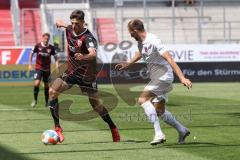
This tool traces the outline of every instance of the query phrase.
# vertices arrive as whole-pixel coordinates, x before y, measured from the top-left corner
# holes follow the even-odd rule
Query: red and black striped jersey
[[[85,54],[89,54],[88,48],[93,48],[97,49],[97,41],[89,30],[85,28],[83,32],[81,34],[77,35],[76,34],[73,30],[72,26],[70,24],[66,29],[66,35],[68,44],[67,48],[68,52],[68,57],[67,61],[68,65],[68,71],[67,69],[68,74],[73,74],[81,78],[91,81],[96,79],[96,59],[90,60],[84,60],[78,61],[80,60],[75,60],[74,54],[77,53]]]
[[[37,43],[32,51],[33,54],[37,54],[36,57],[36,62],[35,69],[38,70],[50,71],[51,61],[51,56],[56,56],[56,52],[54,46],[50,44],[49,43],[46,47],[43,43]]]

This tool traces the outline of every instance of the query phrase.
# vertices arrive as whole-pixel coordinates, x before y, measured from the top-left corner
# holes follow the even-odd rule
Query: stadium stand
[[[122,1],[108,0],[30,0],[19,0],[20,16],[19,20],[13,19],[13,10],[11,16],[10,1],[0,1],[0,23],[1,27],[0,32],[0,46],[25,45],[33,45],[40,40],[42,32],[49,31],[54,34],[54,22],[60,18],[69,23],[69,15],[71,11],[78,8],[83,9],[87,17],[86,22],[89,29],[98,36],[100,44],[105,44],[110,41],[115,43],[124,40],[132,40],[128,33],[127,26],[128,21],[133,18],[139,18],[144,20],[147,31],[157,34],[162,39],[164,43],[177,43],[193,44],[202,43],[240,43],[240,21],[236,15],[240,14],[239,6],[240,4],[238,0],[204,0],[204,4],[200,4],[200,0],[195,0],[194,5],[186,5],[185,0],[176,0],[175,9],[171,8],[170,0],[146,0],[146,3],[144,7],[143,0],[126,0]],[[16,35],[16,28],[18,21],[20,24],[20,34]],[[45,9],[40,10],[39,7],[42,2],[47,4]],[[19,35],[21,35],[21,43],[18,43]]]
[[[150,5],[147,4],[146,10],[144,10],[142,2],[140,4],[139,0],[132,0],[132,2],[136,1],[138,5],[134,7],[131,5],[130,0],[128,0],[128,4],[124,2],[123,6],[114,7],[100,7],[101,1],[96,2],[93,6],[92,10],[94,10],[96,17],[93,18],[111,18],[115,19],[116,26],[118,38],[120,40],[132,40],[128,33],[127,28],[127,24],[130,19],[135,18],[139,18],[143,20],[148,31],[156,34],[162,39],[164,43],[183,43],[187,44],[208,43],[238,43],[240,39],[240,22],[238,18],[233,15],[238,15],[240,11],[239,8],[239,2],[236,6],[237,1],[232,1],[228,3],[224,0],[220,0],[221,6],[213,0],[206,0],[202,10],[198,0],[195,5],[188,6],[183,3],[174,8],[174,12],[175,16],[173,16],[173,10],[162,3],[155,2],[156,6]],[[109,0],[108,5],[110,6],[110,0]],[[150,0],[153,4],[154,0]],[[93,3],[93,0],[89,1]]]
[[[13,33],[13,27],[11,15],[10,6],[10,1],[0,1],[0,27],[1,25],[0,34],[0,46],[13,46],[15,45]]]
[[[36,0],[29,1],[19,0],[19,7],[21,11],[20,19],[21,33],[21,39],[22,45],[33,45],[40,41],[42,32],[41,31],[41,22],[39,6],[39,2]]]
[[[113,18],[98,18],[94,21],[96,21],[97,30],[98,38],[100,44],[105,44],[109,42],[115,43],[116,44],[118,43],[118,39],[116,29],[115,23]]]

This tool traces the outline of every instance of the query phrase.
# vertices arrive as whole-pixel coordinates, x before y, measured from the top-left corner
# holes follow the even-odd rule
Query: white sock
[[[177,120],[169,111],[165,110],[164,114],[161,115],[161,117],[163,120],[165,122],[173,127],[180,133],[182,133],[186,131],[186,127],[185,127],[178,121]]]
[[[150,122],[153,123],[154,128],[155,132],[155,135],[159,135],[162,136],[163,134],[163,133],[160,126],[159,118],[158,118],[156,110],[152,103],[150,101],[146,101],[148,102],[145,102],[141,105],[143,108]]]

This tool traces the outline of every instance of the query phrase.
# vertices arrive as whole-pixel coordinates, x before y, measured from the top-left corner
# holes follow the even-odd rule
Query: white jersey
[[[153,80],[158,80],[169,83],[172,83],[174,78],[172,68],[168,62],[161,56],[165,51],[167,51],[166,47],[163,45],[160,39],[158,39],[156,35],[149,33],[147,33],[145,40],[142,42],[138,42],[138,48],[139,50],[142,55],[144,61],[146,62],[148,70],[150,74],[150,79]]]

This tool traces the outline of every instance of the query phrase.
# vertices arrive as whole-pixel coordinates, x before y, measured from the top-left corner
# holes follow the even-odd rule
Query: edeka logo
[[[31,81],[33,80],[34,72],[35,71],[30,71],[30,72],[26,70],[0,70],[0,82],[26,82]]]

